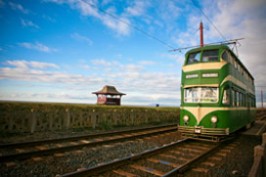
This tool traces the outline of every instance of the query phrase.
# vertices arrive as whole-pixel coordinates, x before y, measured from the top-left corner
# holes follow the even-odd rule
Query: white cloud
[[[56,49],[52,48],[49,47],[41,43],[37,42],[33,43],[23,42],[24,43],[19,43],[19,45],[25,48],[39,51],[49,53],[57,51]]]
[[[115,10],[114,7],[108,8],[110,9],[105,10],[106,13],[102,13],[104,12],[98,10],[99,6],[97,2],[98,1],[79,1],[75,3],[69,2],[70,6],[71,6],[77,9],[81,12],[82,15],[87,16],[92,16],[100,20],[101,20],[102,23],[108,27],[116,31],[118,34],[123,35],[128,35],[130,32],[130,22],[128,18],[121,16],[117,16],[119,15],[115,14]]]
[[[86,1],[82,1],[83,0],[76,2],[76,3],[72,1],[73,2],[69,1],[68,3],[73,7],[78,9],[83,15],[88,16],[100,17],[100,15],[97,8],[98,4],[97,0]]]
[[[168,37],[164,40],[169,42],[169,37],[171,40],[172,36],[174,36],[178,35],[183,29],[181,29],[184,24],[187,15],[194,12],[187,8],[187,6],[192,2],[188,1],[158,1],[152,5],[156,6],[155,9],[155,16],[151,16],[150,18],[152,18],[150,20],[152,24],[151,26],[155,26],[154,33],[157,34],[158,29],[163,30],[165,34]],[[181,24],[180,28],[177,24]]]
[[[176,62],[181,68],[181,64],[182,66],[184,62],[184,53],[181,53],[181,51],[172,51],[168,53],[164,53],[160,54],[160,57],[165,59],[169,59]]]
[[[43,17],[42,18],[50,22],[55,23],[57,21],[55,19],[45,14],[41,16]]]
[[[91,46],[93,43],[91,39],[85,36],[81,35],[78,33],[74,33],[70,35],[72,36],[71,37],[76,40],[82,42],[84,42]]]
[[[148,66],[155,65],[155,62],[147,60],[143,60],[139,62],[138,62],[140,66],[145,66],[150,65]]]
[[[103,60],[93,60],[93,64],[101,68],[101,75],[106,78],[109,82],[114,84],[112,85],[118,85],[127,91],[132,92],[137,91],[143,94],[164,94],[164,95],[171,94],[169,95],[175,94],[179,89],[180,79],[177,73],[161,72],[153,72],[147,71],[150,63],[147,63],[147,61],[139,61],[138,63],[124,64],[120,63],[116,61],[108,61],[101,59]],[[148,65],[140,65],[140,63],[145,63]],[[151,64],[155,64],[154,62]]]
[[[161,1],[161,3],[159,9],[162,19],[167,20],[167,21],[173,19],[175,19],[180,16],[180,15],[182,11],[181,7],[180,9],[180,4],[183,2],[179,3],[181,2],[178,3],[174,1]]]
[[[119,34],[122,35],[129,35],[130,31],[130,25],[131,23],[127,18],[123,17],[118,17],[115,19],[112,17],[108,15],[102,15],[104,16],[100,16],[101,21],[102,19],[103,24],[104,24],[108,27],[114,30]]]
[[[69,91],[65,90],[63,92],[55,93],[49,93],[41,91],[39,92],[31,93],[33,92],[10,93],[1,93],[0,91],[0,99],[3,100],[25,101],[38,101],[42,100],[43,103],[43,101],[56,102],[67,102],[84,103],[88,103],[88,102],[92,103],[96,101],[96,97],[95,96],[84,92],[85,93],[69,93]]]
[[[140,16],[144,14],[146,9],[147,9],[147,6],[149,6],[149,2],[148,1],[136,0],[134,2],[133,0],[133,5],[126,8],[126,13],[132,16]]]
[[[115,61],[109,61],[102,59],[93,59],[95,60],[91,60],[91,63],[94,65],[98,65],[100,67],[104,68],[105,67],[109,67],[114,66],[112,67],[119,66],[119,63]]]
[[[9,6],[14,10],[17,10],[25,14],[28,14],[29,12],[30,11],[26,9],[20,4],[9,2]]]
[[[59,71],[60,67],[57,65],[53,63],[40,62],[36,61],[14,60],[9,60],[5,62],[4,63],[5,67],[1,67],[0,70],[0,79],[20,80],[21,81],[40,82],[55,83],[78,84],[82,83],[87,84],[94,84],[99,81],[101,81],[102,80],[97,77],[93,76],[95,77],[86,76],[79,74],[69,74],[62,71]]]
[[[254,76],[256,85],[265,86],[266,82],[265,77],[266,73],[265,66],[265,60],[266,52],[265,48],[266,42],[266,32],[265,34],[266,24],[265,20],[266,18],[266,1],[264,0],[245,1],[241,0],[230,0],[218,1],[214,3],[207,0],[203,0],[201,5],[205,14],[222,34],[227,39],[246,38],[243,40],[239,41],[241,45],[238,48],[239,58],[251,73]],[[194,46],[199,44],[199,32],[197,31],[200,21],[202,20],[204,24],[204,33],[205,43],[224,41],[220,34],[203,14],[200,13],[200,10],[194,7],[187,20],[187,30],[180,33],[178,31],[173,40],[180,47]],[[259,91],[261,88],[257,88]]]
[[[189,13],[189,17],[187,19],[187,30],[182,32],[178,32],[172,39],[179,47],[183,47],[199,45],[199,30],[198,32],[200,20],[204,22],[204,35],[205,43],[224,41],[224,40],[220,33],[228,39],[245,38],[244,40],[240,41],[241,45],[238,49],[240,59],[253,75],[255,79],[256,83],[260,83],[260,85],[266,85],[266,80],[262,77],[266,75],[265,64],[265,59],[266,52],[265,48],[266,42],[266,32],[265,34],[266,24],[265,20],[266,18],[266,1],[264,0],[245,1],[239,0],[231,0],[217,1],[217,3],[213,3],[207,0],[203,0],[201,4],[202,9],[206,15],[216,27],[220,31],[217,31],[213,25],[209,21],[200,11],[197,7],[192,7],[193,12]]]
[[[265,64],[265,57],[266,53],[265,49],[266,41],[266,32],[265,34],[266,25],[265,20],[266,16],[265,12],[266,8],[266,0],[243,1],[239,0],[235,0],[233,1],[219,1],[218,5],[218,9],[220,13],[213,13],[213,20],[218,29],[229,39],[234,38],[239,38],[244,37],[244,40],[240,41],[241,45],[238,49],[240,58],[253,75],[257,84],[260,85],[266,85],[266,81],[264,77],[266,75]],[[212,27],[210,33],[210,35],[218,37],[219,35]]]
[[[21,19],[21,22],[22,26],[27,27],[32,27],[38,29],[39,27],[39,26],[31,21],[23,19]]]
[[[33,61],[17,60],[7,60],[9,61],[4,62],[8,65],[19,68],[37,68],[41,69],[48,68],[54,68],[58,69],[59,67],[58,65],[51,63],[41,62]]]
[[[71,8],[76,9],[83,15],[86,16],[90,16],[94,17],[98,19],[106,26],[111,29],[115,31],[120,35],[125,36],[130,34],[130,28],[131,22],[127,16],[127,14],[125,14],[119,15],[115,13],[115,7],[111,7],[107,9],[104,10],[99,10],[100,6],[100,5],[97,0],[84,1],[82,0],[78,1],[66,0],[68,1],[54,0],[48,0],[45,2],[51,2],[59,4],[63,4],[64,3],[68,4]]]
[[[90,70],[93,66],[95,71],[100,71],[99,75],[93,72],[86,75],[67,73],[62,71],[59,66],[53,63],[49,63],[33,61],[17,60],[9,60],[3,63],[5,66],[0,68],[0,80],[21,81],[25,81],[34,85],[38,83],[53,85],[53,91],[48,90],[43,93],[39,93],[39,90],[31,91],[37,95],[30,97],[29,98],[38,100],[36,96],[45,98],[52,100],[61,98],[67,100],[75,100],[81,97],[80,101],[83,101],[82,97],[87,94],[89,98],[91,98],[91,103],[94,103],[96,99],[93,95],[91,96],[91,92],[98,90],[105,85],[115,85],[119,91],[127,93],[127,98],[123,98],[125,102],[123,103],[132,104],[145,104],[158,103],[162,104],[171,102],[177,106],[179,97],[179,87],[180,79],[176,73],[154,72],[148,72],[145,67],[153,64],[144,60],[136,63],[128,63],[124,64],[117,61],[110,61],[102,59],[100,60],[95,60],[91,61]],[[62,88],[55,90],[60,84],[64,86]],[[61,94],[63,90],[65,94]],[[141,62],[145,65],[140,65]],[[51,93],[53,98],[50,98]]]

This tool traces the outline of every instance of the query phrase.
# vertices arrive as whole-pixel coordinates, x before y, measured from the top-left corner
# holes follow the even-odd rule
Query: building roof
[[[96,92],[92,92],[93,94],[97,94],[98,96],[98,94],[111,95],[125,95],[127,94],[117,91],[117,89],[113,86],[105,85],[101,90]]]

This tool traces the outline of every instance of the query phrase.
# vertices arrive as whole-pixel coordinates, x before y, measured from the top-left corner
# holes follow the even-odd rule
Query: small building
[[[97,98],[97,104],[108,105],[121,105],[121,98],[123,95],[127,95],[124,93],[122,93],[118,91],[117,90],[114,86],[105,85],[101,90],[96,92],[92,92],[92,94],[96,94]]]

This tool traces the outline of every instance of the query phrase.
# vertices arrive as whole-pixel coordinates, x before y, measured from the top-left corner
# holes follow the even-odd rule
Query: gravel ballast
[[[99,146],[88,148],[85,147],[71,152],[61,153],[57,153],[52,156],[42,157],[37,157],[22,161],[16,161],[8,163],[4,163],[0,164],[0,176],[6,177],[10,176],[14,177],[19,176],[38,176],[53,177],[59,174],[63,174],[78,170],[78,169],[94,167],[100,164],[108,162],[135,154],[167,144],[180,139],[180,135],[176,132],[162,135],[159,135],[148,138],[140,138],[133,140]],[[224,158],[206,173],[196,173],[192,171],[185,173],[185,176],[193,177],[198,176],[202,177],[209,176],[223,177],[244,176],[246,177],[253,163],[253,158],[254,146],[261,144],[261,137],[247,136],[241,135],[238,139],[236,144]],[[53,132],[52,134],[47,133],[41,136],[43,138],[56,134],[57,138],[67,136],[67,133],[58,132],[60,133]],[[17,137],[13,136],[12,140],[8,142],[16,141],[16,138],[21,138],[21,136]],[[81,134],[76,132],[74,133],[71,132],[68,136],[74,134],[75,136]],[[23,140],[28,139],[28,137],[24,137]],[[28,136],[32,138],[33,134]],[[40,137],[36,137],[36,139],[40,139]],[[83,134],[88,132],[82,132]]]
[[[159,146],[178,140],[180,136],[176,133],[169,133],[167,134],[154,136],[150,138],[137,139],[133,141],[126,141],[118,143],[108,145],[96,146],[92,148],[84,148],[71,152],[67,152],[63,154],[58,153],[51,156],[44,157],[38,158],[34,158],[20,162],[8,163],[4,163],[0,165],[1,176],[40,176],[55,176],[58,174],[62,174],[74,171],[78,169],[94,167],[94,166],[111,161],[115,159],[125,157],[134,154],[140,153],[148,149],[152,149]]]

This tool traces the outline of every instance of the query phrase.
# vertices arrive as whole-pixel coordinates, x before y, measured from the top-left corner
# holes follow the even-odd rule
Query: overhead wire
[[[81,1],[86,4],[89,5],[94,8],[100,11],[105,14],[106,14],[120,22],[121,22],[129,26],[130,26],[136,30],[140,32],[150,38],[157,41],[158,42],[168,47],[169,48],[174,49],[174,47],[165,42],[157,37],[154,36],[145,31],[134,25],[129,23],[129,22],[126,21],[119,18],[115,15],[111,13],[107,12],[100,7],[99,7],[96,5],[90,2],[88,2],[84,0],[78,0]]]
[[[226,38],[221,32],[214,24],[210,19],[204,12],[200,7],[195,4],[194,0],[191,0],[194,6],[199,9],[202,14],[207,20],[208,22],[209,20],[209,22],[220,35],[223,39],[224,40],[228,40]]]
[[[234,39],[223,41],[218,42],[208,43],[208,45],[220,44],[221,45],[236,45],[236,44],[239,40],[243,40],[245,38],[237,38],[239,39]],[[179,48],[171,50],[168,50],[172,52],[177,51],[181,51],[181,50],[193,48],[200,47],[200,45],[194,45],[196,46],[191,46],[187,47]]]

